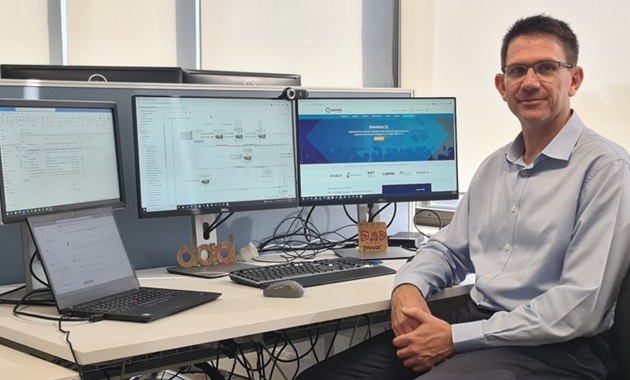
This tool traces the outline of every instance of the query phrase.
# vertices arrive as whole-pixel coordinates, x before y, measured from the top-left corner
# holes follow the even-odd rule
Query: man
[[[381,334],[306,370],[298,379],[420,379],[602,379],[607,375],[609,362],[608,330],[612,325],[614,304],[621,281],[630,263],[630,159],[625,150],[587,128],[570,106],[570,99],[578,90],[584,78],[583,69],[578,66],[578,41],[570,27],[562,21],[543,15],[519,19],[505,35],[501,52],[501,73],[495,76],[495,86],[521,125],[521,132],[513,142],[495,152],[481,164],[460,204],[450,225],[434,235],[396,275],[391,304],[392,331]],[[443,319],[431,315],[425,299],[441,289],[461,282],[468,273],[476,273],[469,306]]]

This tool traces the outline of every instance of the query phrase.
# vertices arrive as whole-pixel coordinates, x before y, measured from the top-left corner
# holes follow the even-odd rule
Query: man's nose
[[[540,82],[538,77],[533,67],[529,67],[526,73],[522,83],[522,87],[529,89],[537,88],[540,86]]]

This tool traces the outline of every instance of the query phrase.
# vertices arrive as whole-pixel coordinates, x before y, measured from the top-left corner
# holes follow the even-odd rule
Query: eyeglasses
[[[530,65],[522,64],[516,64],[503,66],[502,71],[508,79],[522,79],[528,72],[529,68],[533,68],[534,71],[539,78],[544,78],[553,76],[561,67],[568,68],[576,67],[574,65],[559,61],[545,60]]]

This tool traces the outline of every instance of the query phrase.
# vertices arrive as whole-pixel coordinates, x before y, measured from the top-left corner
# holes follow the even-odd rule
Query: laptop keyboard
[[[162,302],[172,297],[177,294],[182,292],[182,290],[155,288],[138,288],[111,296],[80,305],[75,308],[90,312],[99,313],[116,313],[142,306],[146,306]]]

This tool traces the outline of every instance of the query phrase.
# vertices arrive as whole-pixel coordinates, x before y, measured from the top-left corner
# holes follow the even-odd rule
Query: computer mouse
[[[304,292],[304,288],[299,282],[292,280],[282,280],[277,282],[272,283],[263,289],[263,295],[266,297],[293,298],[298,298],[303,296]]]

